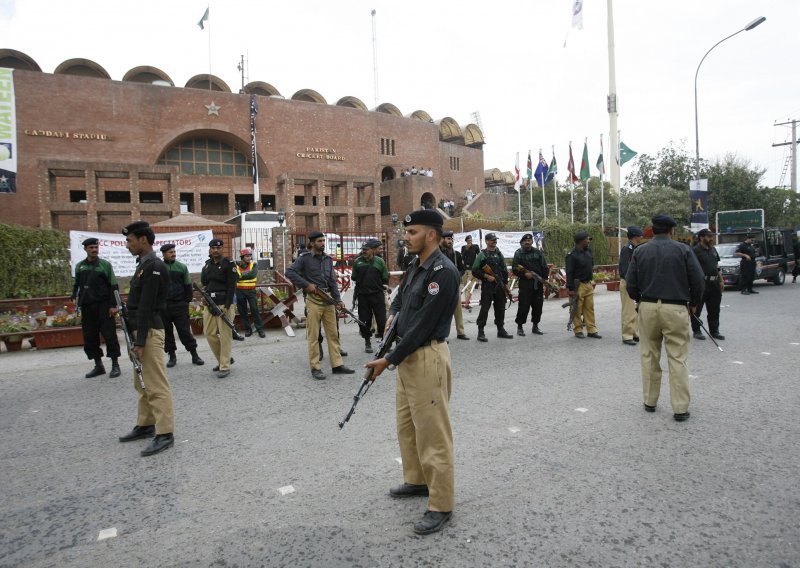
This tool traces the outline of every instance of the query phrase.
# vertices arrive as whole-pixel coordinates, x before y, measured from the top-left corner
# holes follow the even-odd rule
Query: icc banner
[[[16,186],[17,164],[15,99],[12,69],[0,67],[0,193],[16,193]]]
[[[699,180],[690,180],[691,218],[691,230],[695,233],[702,229],[709,228],[708,215],[708,179],[701,179]]]

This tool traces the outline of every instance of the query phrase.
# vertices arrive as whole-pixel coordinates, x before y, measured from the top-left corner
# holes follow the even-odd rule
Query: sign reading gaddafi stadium
[[[16,125],[15,100],[13,78],[13,69],[0,68],[0,193],[16,193],[17,160],[16,155]]]
[[[298,158],[326,160],[341,161],[345,161],[345,157],[338,154],[336,150],[333,148],[306,147],[304,151],[300,151],[295,154]]]

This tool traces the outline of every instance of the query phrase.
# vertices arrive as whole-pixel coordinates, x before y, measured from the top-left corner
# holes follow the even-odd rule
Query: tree
[[[689,154],[685,146],[685,141],[681,141],[681,147],[675,147],[673,142],[667,147],[660,150],[655,157],[645,154],[640,155],[634,164],[632,173],[626,178],[625,188],[634,189],[641,189],[659,187],[668,187],[685,191],[689,191],[689,181],[693,179],[694,165],[694,160]]]

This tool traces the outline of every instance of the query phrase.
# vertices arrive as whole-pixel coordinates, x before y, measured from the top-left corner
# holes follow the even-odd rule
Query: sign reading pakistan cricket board
[[[16,147],[16,126],[15,103],[13,79],[13,70],[0,67],[0,193],[16,193],[16,178],[17,170]]]

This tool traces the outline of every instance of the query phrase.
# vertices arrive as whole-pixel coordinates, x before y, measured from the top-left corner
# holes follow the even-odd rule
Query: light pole
[[[282,239],[282,260],[283,272],[285,275],[285,258],[286,254],[285,245],[285,233],[286,229],[282,226],[285,220],[285,214],[282,209],[278,211],[277,220],[281,231]]]
[[[735,36],[744,31],[750,31],[765,21],[767,19],[762,16],[752,21],[743,28],[732,34],[722,39],[713,45],[705,54],[698,64],[695,76],[694,85],[695,126],[696,142],[696,178],[699,179],[700,175],[700,162],[699,139],[698,114],[697,79],[701,65],[710,52],[723,42]]]

